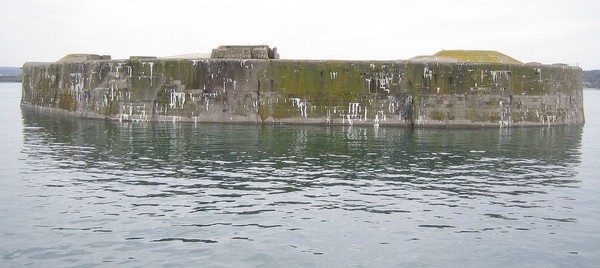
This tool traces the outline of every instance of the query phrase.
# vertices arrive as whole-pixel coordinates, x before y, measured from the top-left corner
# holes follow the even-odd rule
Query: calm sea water
[[[448,130],[399,128],[149,123],[116,123],[51,115],[19,109],[20,84],[0,84],[0,160],[0,267],[13,267],[332,267],[599,267],[600,260],[600,91],[584,90],[587,125],[583,127]]]

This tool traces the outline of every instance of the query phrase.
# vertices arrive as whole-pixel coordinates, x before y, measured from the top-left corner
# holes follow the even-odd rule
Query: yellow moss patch
[[[522,64],[523,63],[513,58],[502,53],[496,51],[478,50],[443,50],[431,56],[419,56],[412,59],[412,60],[425,61],[437,61],[460,62],[490,63],[518,64]]]
[[[499,63],[504,63],[521,64],[521,62],[511,57],[499,52],[495,51],[473,50],[443,50],[433,55],[439,57],[453,58],[460,62],[476,62]]]

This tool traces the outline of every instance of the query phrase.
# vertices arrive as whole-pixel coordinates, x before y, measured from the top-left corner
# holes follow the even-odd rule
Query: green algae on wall
[[[581,69],[562,65],[432,61],[333,61],[214,59],[196,60],[176,59],[82,60],[77,58],[46,64],[24,64],[22,105],[29,107],[44,107],[90,117],[137,121],[149,121],[241,122],[270,124],[297,123],[430,126],[495,126],[573,124],[584,123],[583,113]]]

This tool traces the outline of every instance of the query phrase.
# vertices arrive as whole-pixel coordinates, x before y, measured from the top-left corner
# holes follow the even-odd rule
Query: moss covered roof
[[[519,64],[523,63],[513,58],[502,53],[496,51],[478,50],[443,50],[431,56],[420,56],[412,58],[411,60],[424,61],[436,61],[459,62],[470,62],[493,63],[500,63]]]

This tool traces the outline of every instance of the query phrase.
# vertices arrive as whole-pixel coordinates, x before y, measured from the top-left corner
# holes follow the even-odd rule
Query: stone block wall
[[[61,111],[79,116],[134,121],[234,122],[264,124],[327,124],[455,127],[459,126],[482,127],[540,126],[583,123],[582,69],[561,65],[478,63],[457,63],[398,61],[338,61],[209,59],[205,60],[161,59],[132,59],[128,60],[88,60],[24,65],[22,106],[52,111]]]
[[[258,46],[220,46],[217,48],[212,50],[211,58],[230,59],[279,59],[279,55],[276,48],[272,49],[265,45],[260,45]]]

